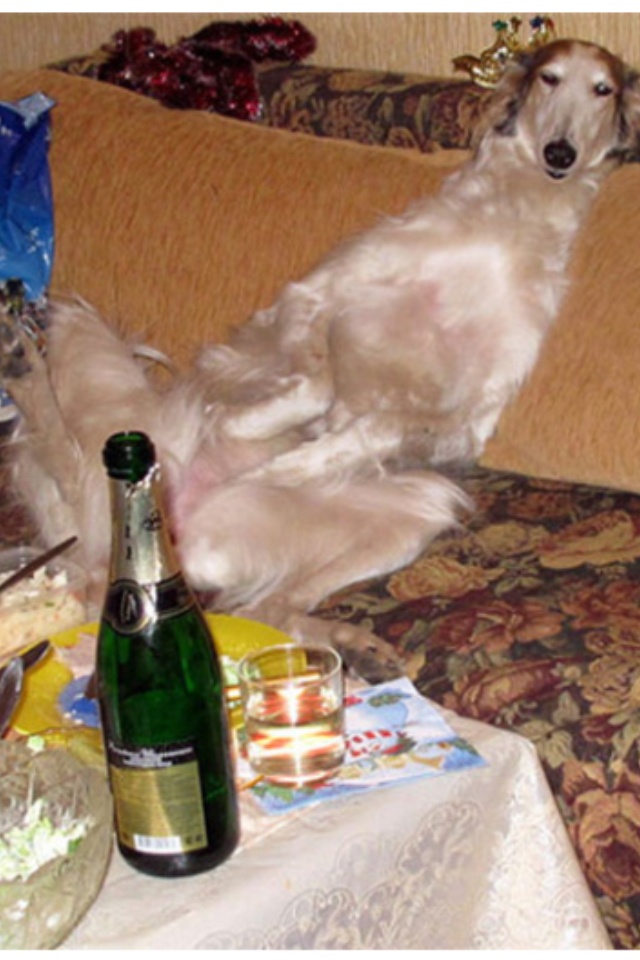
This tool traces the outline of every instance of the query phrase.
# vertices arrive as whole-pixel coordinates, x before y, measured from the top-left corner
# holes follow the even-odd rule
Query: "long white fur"
[[[16,382],[13,391],[26,416],[16,463],[16,479],[49,543],[73,531],[80,536],[84,561],[103,585],[109,548],[108,507],[100,451],[107,436],[118,429],[143,429],[153,437],[164,466],[176,536],[184,567],[196,587],[217,593],[218,606],[246,611],[294,630],[323,631],[304,616],[337,588],[408,564],[470,504],[462,491],[445,478],[415,467],[477,457],[504,407],[531,370],[565,292],[571,245],[602,180],[638,138],[639,97],[636,79],[619,60],[595,45],[562,41],[511,67],[492,99],[473,159],[447,180],[441,192],[336,249],[305,278],[287,286],[271,309],[256,314],[227,344],[204,348],[191,374],[160,392],[142,372],[132,350],[84,303],[55,306],[46,363],[34,356],[32,374]],[[363,644],[355,628],[328,626],[340,642]]]

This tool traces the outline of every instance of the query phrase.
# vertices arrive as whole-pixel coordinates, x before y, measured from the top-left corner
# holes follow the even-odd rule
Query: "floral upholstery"
[[[474,125],[489,92],[468,80],[429,77],[393,73],[331,68],[301,64],[266,68],[259,75],[259,88],[264,102],[264,122],[271,126],[322,136],[353,140],[364,144],[407,148],[430,152],[440,149],[469,148]]]
[[[365,624],[392,643],[402,656],[410,676],[423,694],[459,713],[509,729],[533,741],[615,946],[632,949],[640,944],[640,497],[631,494],[473,469],[464,475],[464,485],[475,498],[476,509],[461,529],[441,536],[415,564],[389,577],[349,590],[326,605],[323,614]]]

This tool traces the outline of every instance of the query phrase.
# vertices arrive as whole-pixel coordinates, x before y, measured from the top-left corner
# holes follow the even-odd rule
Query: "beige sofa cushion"
[[[222,338],[256,309],[270,304],[285,281],[302,275],[339,240],[374,222],[381,213],[399,213],[411,199],[437,188],[444,173],[465,155],[448,152],[431,156],[296,135],[199,112],[170,110],[148,99],[104,83],[47,70],[0,75],[0,99],[11,100],[39,89],[53,97],[51,162],[56,220],[56,247],[52,292],[77,292],[90,301],[126,331],[137,331],[182,362],[198,343]]]
[[[538,476],[588,482],[640,492],[640,244],[638,237],[640,222],[640,165],[629,165],[616,172],[604,185],[577,243],[571,270],[573,282],[558,321],[546,340],[540,359],[529,380],[510,407],[503,414],[496,433],[481,459],[485,465]]]

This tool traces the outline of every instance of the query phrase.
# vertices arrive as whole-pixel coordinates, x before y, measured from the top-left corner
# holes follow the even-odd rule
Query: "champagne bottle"
[[[238,843],[239,823],[221,669],[208,626],[181,572],[171,542],[162,507],[159,472],[153,444],[144,433],[134,432],[114,434],[104,446],[103,457],[109,479],[112,515],[112,542],[109,581],[99,630],[96,669],[101,722],[114,805],[117,842],[122,855],[140,871],[162,876],[184,876],[212,868],[228,857]]]

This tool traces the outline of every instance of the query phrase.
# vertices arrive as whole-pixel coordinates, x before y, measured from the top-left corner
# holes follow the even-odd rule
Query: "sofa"
[[[364,624],[393,645],[412,680],[427,697],[464,715],[514,731],[533,742],[615,948],[640,947],[640,443],[635,416],[640,348],[640,278],[634,249],[640,213],[640,167],[627,165],[606,181],[575,248],[570,292],[530,380],[506,411],[479,461],[451,471],[474,498],[475,510],[457,529],[441,536],[414,564],[389,576],[351,587],[325,601],[318,615]],[[57,238],[50,295],[77,293],[90,301],[130,338],[152,344],[185,366],[199,343],[223,339],[255,309],[269,304],[285,281],[302,274],[333,245],[385,214],[399,212],[414,198],[433,191],[465,158],[473,123],[486,93],[465,80],[389,77],[331,72],[298,64],[266,69],[260,79],[266,106],[262,122],[250,123],[195,110],[173,110],[136,93],[58,68],[0,72],[0,100],[14,100],[40,89],[54,99],[50,156]],[[37,539],[26,508],[10,485],[10,444],[1,450],[0,538],[6,545]],[[416,136],[416,110],[402,109],[403,98],[425,111]]]

